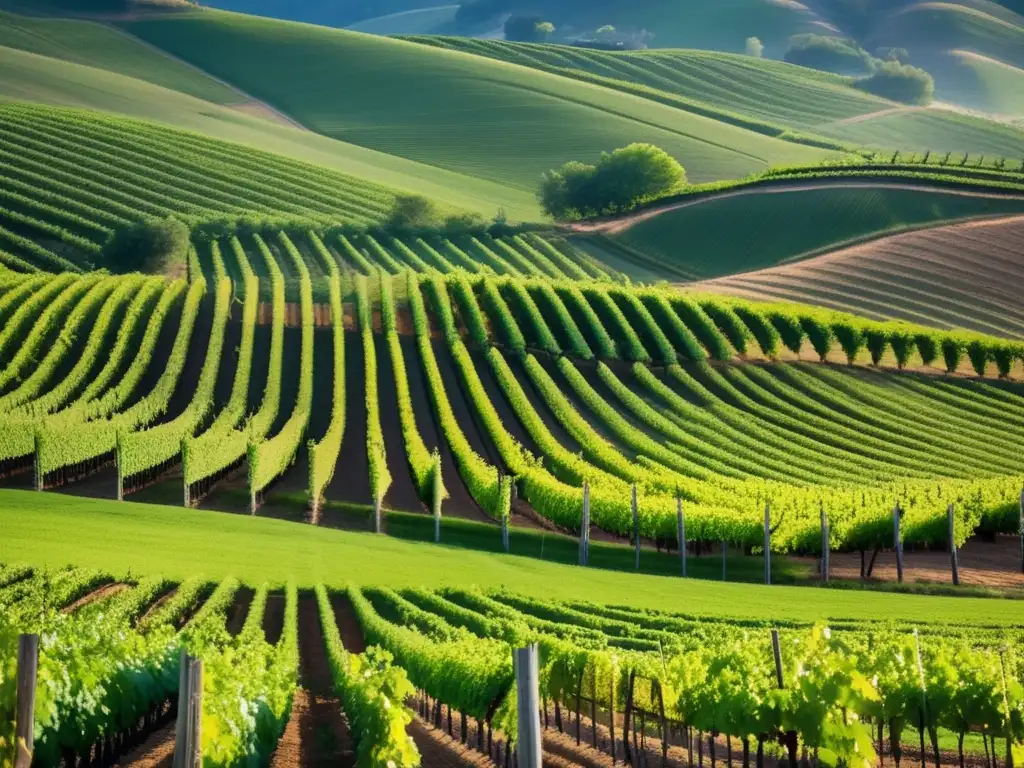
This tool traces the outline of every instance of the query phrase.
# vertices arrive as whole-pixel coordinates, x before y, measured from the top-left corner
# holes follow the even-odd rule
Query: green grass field
[[[627,603],[636,607],[742,617],[888,619],[987,624],[1024,623],[1024,602],[1016,601],[836,591],[810,587],[766,587],[623,573],[547,563],[532,558],[482,553],[373,535],[315,528],[289,522],[172,507],[102,501],[30,492],[0,491],[0,524],[5,532],[0,544],[0,561],[44,565],[72,564],[140,575],[161,574],[171,578],[234,576],[250,583],[280,582],[292,576],[301,588],[322,581],[338,586],[351,582],[381,586],[507,586],[522,594],[559,599],[593,599],[608,603]]]
[[[709,278],[771,266],[785,260],[835,247],[840,243],[904,229],[975,216],[1024,212],[1024,200],[999,200],[965,197],[949,193],[853,186],[849,188],[828,188],[806,191],[783,191],[719,198],[657,216],[614,235],[614,239],[657,260],[668,262],[698,278]],[[615,264],[625,272],[628,268],[625,264]],[[729,225],[742,220],[743,226]]]
[[[129,31],[270,103],[316,131],[344,141],[533,192],[543,172],[568,160],[594,161],[600,153],[638,140],[657,144],[680,160],[694,181],[739,177],[772,164],[811,163],[828,155],[824,151],[784,142],[674,109],[643,98],[504,63],[375,36],[203,10],[124,24]]]
[[[950,51],[941,85],[937,92],[938,98],[964,105],[970,108],[1016,117],[1024,117],[1024,69],[963,50]]]
[[[0,101],[28,101],[54,105],[79,107],[151,120],[250,146],[354,175],[411,193],[420,194],[449,205],[491,215],[500,205],[515,219],[536,219],[540,214],[534,194],[351,144],[250,115],[117,73],[0,46]]]
[[[218,104],[233,104],[245,100],[235,92],[198,71],[142,44],[116,28],[97,22],[67,19],[36,18],[0,12],[0,45],[106,70],[145,81]]]

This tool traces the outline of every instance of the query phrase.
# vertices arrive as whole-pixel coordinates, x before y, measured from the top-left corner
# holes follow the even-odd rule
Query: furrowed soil
[[[329,660],[325,648],[317,601],[311,594],[300,598],[298,608],[299,634],[299,686],[294,697],[290,719],[271,759],[272,768],[335,766],[339,768],[354,768],[356,763],[353,743],[348,723],[335,692]]]
[[[268,594],[265,607],[262,624],[266,641],[272,645],[276,645],[282,635],[284,623],[285,597],[282,593]]]
[[[345,332],[346,397],[346,426],[340,454],[333,478],[325,490],[326,500],[364,504],[372,503],[369,481],[366,448],[367,418],[365,396],[365,368],[362,336],[357,332]],[[323,524],[329,524],[329,516],[326,509]]]
[[[386,336],[382,334],[373,334],[377,361],[379,410],[388,466],[392,481],[383,501],[386,507],[402,510],[411,511],[423,509],[407,460],[404,439],[402,433],[395,379],[395,373]]]

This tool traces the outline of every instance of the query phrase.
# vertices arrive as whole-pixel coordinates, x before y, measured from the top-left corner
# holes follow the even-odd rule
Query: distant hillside
[[[288,20],[301,21],[330,26],[345,27],[367,19],[446,4],[437,0],[306,0],[299,2],[292,0],[202,0],[201,5],[227,10]]]
[[[333,138],[533,193],[538,187],[542,173],[569,160],[594,162],[600,154],[636,141],[656,143],[682,162],[693,182],[738,178],[771,165],[813,163],[827,156],[825,151],[786,142],[629,94],[506,63],[383,37],[206,10],[124,22],[123,27],[150,43],[192,63],[284,112],[313,130]]]

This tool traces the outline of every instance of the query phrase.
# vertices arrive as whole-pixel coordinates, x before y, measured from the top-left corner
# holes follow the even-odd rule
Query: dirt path
[[[173,720],[150,734],[144,741],[115,764],[115,768],[119,766],[123,768],[169,768],[172,764],[175,742],[175,724]]]
[[[303,131],[309,130],[300,123],[272,106],[254,97],[230,82],[213,75],[205,70],[158,47],[111,23],[105,26],[153,52],[163,56],[189,68],[235,93],[240,99],[239,103],[222,105],[228,108],[261,118]],[[131,20],[123,17],[117,20]]]
[[[1021,553],[1019,536],[999,535],[993,543],[974,538],[968,541],[958,552],[959,577],[962,585],[993,587],[1024,587],[1024,573],[1020,573]],[[904,552],[904,581],[951,584],[950,554],[940,551]],[[846,553],[833,553],[830,558],[830,574],[834,579],[860,580],[860,553]],[[871,581],[897,581],[897,573],[895,551],[879,552],[872,573]],[[797,562],[805,562],[816,567],[816,558],[791,558]],[[872,552],[868,552],[866,557],[870,562]]]
[[[819,129],[824,127],[850,125],[888,116],[919,111],[926,109],[926,107],[912,106],[897,106],[868,113],[861,114],[831,122],[819,124],[814,128]]]
[[[980,192],[952,187],[922,184],[913,184],[865,179],[861,180],[849,179],[841,181],[830,181],[814,183],[798,182],[773,184],[769,186],[759,185],[672,203],[659,207],[642,210],[627,216],[573,223],[566,225],[570,232],[578,234],[599,234],[611,235],[618,234],[642,222],[670,212],[734,197],[807,191],[864,187],[939,193],[967,197],[990,199],[1024,199],[1024,195],[1014,195]]]
[[[342,768],[354,768],[355,754],[350,731],[334,689],[330,667],[325,647],[316,599],[310,595],[300,598],[298,610],[300,658],[299,687],[295,695],[290,719],[271,759],[272,768],[335,766]]]
[[[61,609],[63,613],[70,614],[84,607],[109,598],[114,596],[125,590],[129,589],[129,585],[122,583],[108,583],[92,591]]]

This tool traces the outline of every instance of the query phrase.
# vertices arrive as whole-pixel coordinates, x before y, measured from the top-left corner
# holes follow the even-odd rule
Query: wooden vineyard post
[[[41,452],[40,454],[41,442],[40,436],[37,431],[34,437],[33,477],[33,486],[36,491],[43,491],[43,474],[41,470]],[[119,485],[119,495],[118,500],[121,500],[120,493],[120,483]],[[1022,498],[1024,498],[1024,491],[1022,491]]]
[[[441,509],[444,489],[442,479],[440,456],[435,454],[432,490],[432,510],[434,521],[434,539],[435,543],[440,543],[440,537]]]
[[[902,515],[902,511],[898,502],[893,511],[894,547],[896,554],[898,583],[903,583],[903,556],[902,543],[900,533],[900,520]]]
[[[19,636],[16,688],[15,751],[14,768],[30,768],[34,751],[34,711],[38,666],[39,636],[34,634],[23,634]]]
[[[681,496],[677,496],[677,533],[680,550],[681,568],[681,576],[685,578],[687,575],[687,548],[685,526],[685,521]]]
[[[613,767],[616,762],[616,748],[615,725],[616,715],[615,708],[616,700],[615,671],[613,666],[613,673],[610,683],[610,696],[609,711],[610,715],[609,719],[610,737],[611,746],[610,749]],[[596,727],[593,729],[596,731]]]
[[[1022,488],[1019,503],[1019,521],[1018,530],[1020,539],[1021,553],[1021,572],[1024,573],[1024,488]]]
[[[641,547],[640,540],[640,531],[638,510],[637,487],[634,483],[631,493],[631,502],[633,526],[633,532],[635,547],[635,570],[639,571],[640,567],[640,551]]]
[[[766,502],[764,517],[764,578],[766,586],[771,584],[771,532],[770,509],[770,502]]]
[[[581,524],[578,559],[578,564],[582,566],[587,566],[589,561],[589,540],[590,518],[590,492],[588,482],[584,481],[583,490],[583,508],[581,520]]]
[[[771,632],[773,652],[776,674],[777,686],[780,690],[784,688],[784,681],[781,656],[781,651],[779,634],[778,630],[774,629]]]
[[[173,768],[202,768],[201,733],[202,707],[203,665],[201,660],[187,655],[186,651],[182,648],[181,657],[182,670],[180,674],[179,705],[176,726],[175,748],[173,759]]]
[[[822,552],[821,569],[821,575],[823,582],[829,583],[830,557],[830,535],[828,519],[823,504],[820,511],[821,521]]]
[[[541,731],[539,713],[539,668],[537,643],[527,647],[513,650],[513,655],[517,694],[517,755],[519,768],[541,768],[542,763],[541,740]]]
[[[955,539],[954,505],[950,503],[947,512],[948,522],[949,544],[951,571],[952,571],[952,581],[955,586],[958,586],[960,582],[959,575],[957,546]]]

